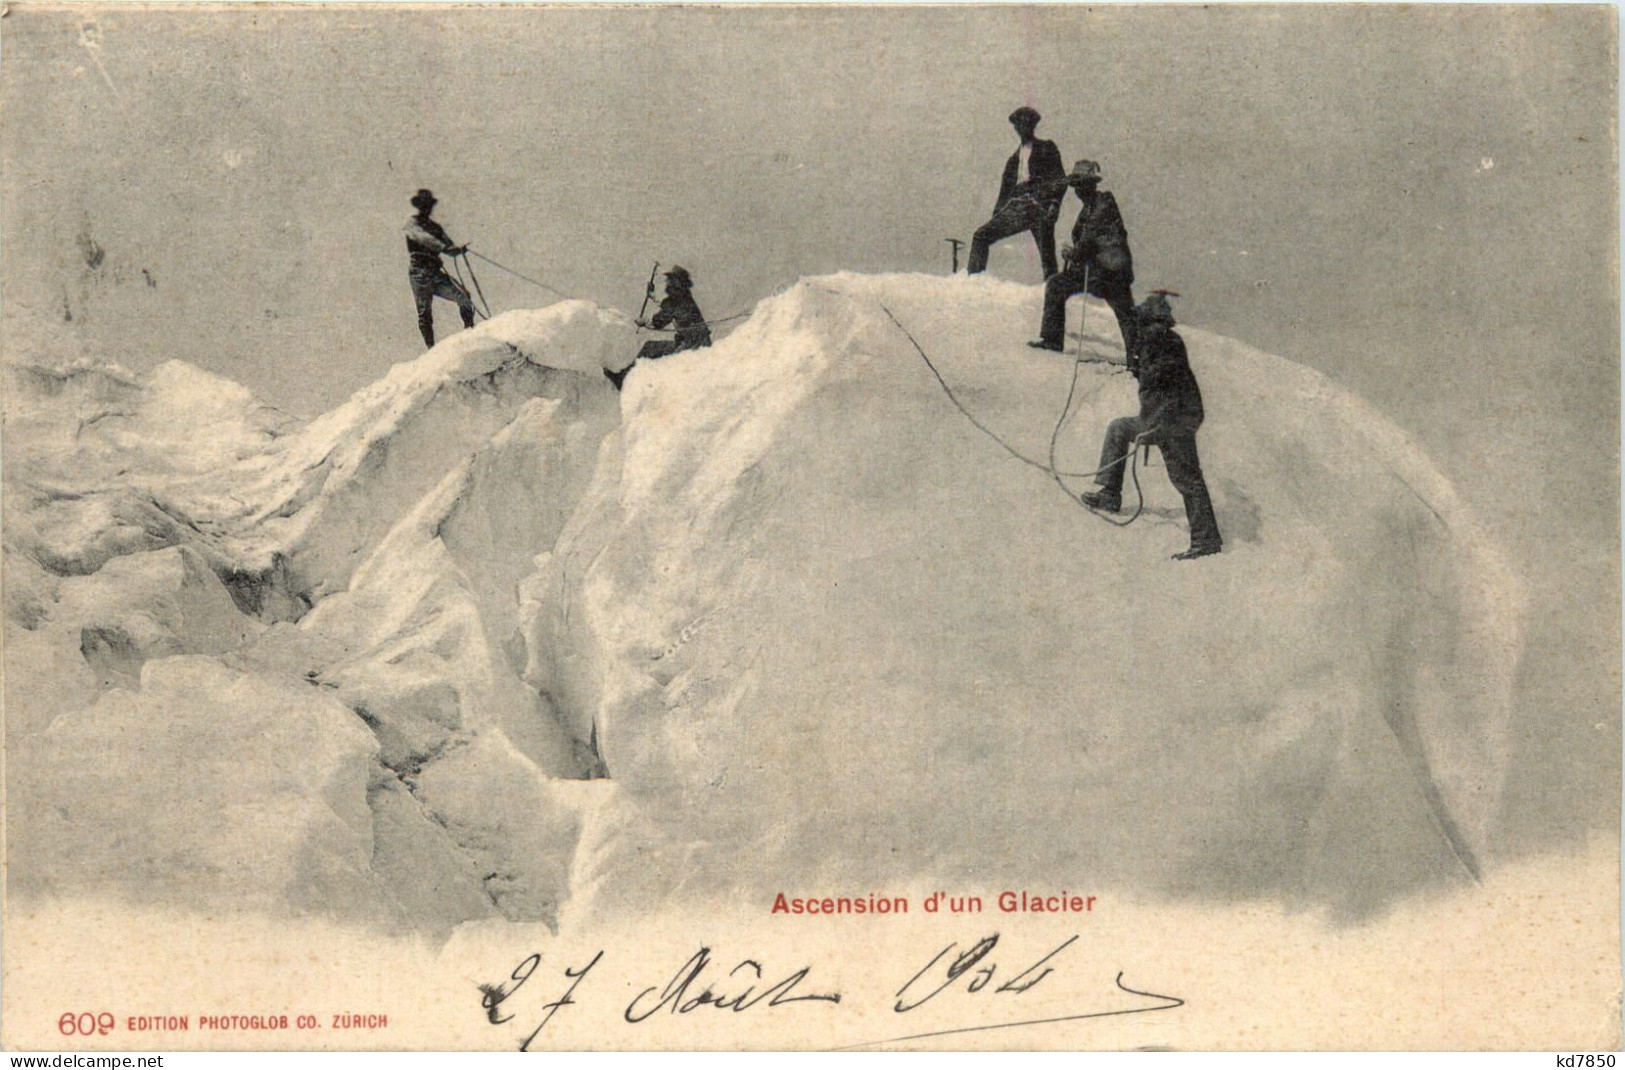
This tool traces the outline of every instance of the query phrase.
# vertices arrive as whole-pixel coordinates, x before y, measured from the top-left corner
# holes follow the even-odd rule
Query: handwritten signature
[[[702,946],[662,985],[645,986],[622,1010],[623,1021],[636,1026],[663,1011],[669,1016],[683,1016],[705,1008],[736,1013],[801,1004],[839,1005],[843,1000],[841,992],[811,990],[810,965],[790,970],[769,983],[767,966],[758,958],[745,957],[724,971],[708,947]],[[996,932],[962,949],[956,941],[939,951],[894,992],[893,1012],[905,1015],[953,991],[980,1000],[1002,996],[1020,997],[1056,973],[1060,957],[1080,938],[1075,934],[1019,971],[999,964],[993,957],[1001,939]],[[848,1050],[950,1035],[1169,1010],[1184,1005],[1183,999],[1128,987],[1120,970],[1114,979],[1117,990],[1152,1002],[1123,1009],[1085,1011],[1043,1018],[966,1025],[848,1045],[838,1050]],[[516,1018],[503,1008],[530,980],[542,965],[542,954],[534,953],[522,960],[501,983],[480,984],[481,1005],[490,1024],[499,1026]],[[577,1004],[575,993],[606,953],[600,949],[584,966],[563,968],[564,993],[539,1007],[540,1020],[519,1046],[525,1052],[562,1008]]]

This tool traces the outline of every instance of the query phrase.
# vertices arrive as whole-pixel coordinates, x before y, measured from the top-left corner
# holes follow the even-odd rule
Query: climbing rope
[[[755,309],[748,309],[729,316],[713,319],[702,320],[683,328],[645,326],[644,330],[657,331],[665,333],[674,333],[678,330],[700,325],[710,326],[719,325],[748,317]]]
[[[494,260],[477,251],[470,249],[465,249],[464,257],[477,257],[493,266],[526,282],[543,289],[565,299],[575,299],[573,295],[567,293],[539,280],[532,278]]]
[[[1047,471],[1047,466],[1024,455],[996,432],[982,423],[973,413],[962,404],[939,370],[914,337],[884,304],[879,304],[880,308],[909,341],[930,370],[948,398],[965,418],[1017,460],[1038,470]],[[826,291],[833,294],[840,291]]]
[[[472,249],[466,249],[463,254],[464,259],[471,256],[476,257],[521,280],[545,290],[563,299],[570,300],[582,299],[500,263]],[[719,325],[748,317],[755,309],[751,308],[726,317],[703,320],[693,324],[689,324],[682,328],[668,327],[656,328],[646,326],[642,329],[667,333],[674,333],[680,329],[688,329],[699,325],[710,326]],[[470,264],[470,277],[473,278],[473,270]],[[485,318],[490,318],[488,310]],[[474,285],[478,287],[477,278]]]
[[[1139,483],[1137,474],[1136,449],[1131,448],[1127,454],[1099,469],[1086,472],[1061,472],[1056,465],[1055,451],[1060,432],[1070,414],[1075,396],[1079,370],[1086,361],[1079,359],[1074,362],[1072,381],[1064,409],[1051,436],[1049,465],[1027,457],[996,432],[984,424],[960,401],[937,367],[912,334],[885,305],[877,302],[880,308],[910,343],[932,373],[946,396],[965,418],[1017,460],[1031,467],[1049,473],[1069,499],[1115,526],[1126,527],[1141,515],[1144,505],[1143,491]],[[1063,478],[1084,478],[1098,475],[1127,461],[1138,500],[1134,513],[1126,520],[1118,521],[1107,514],[1090,506],[1064,484]]]

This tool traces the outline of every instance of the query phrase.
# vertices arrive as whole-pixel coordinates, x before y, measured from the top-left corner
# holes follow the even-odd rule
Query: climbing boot
[[[1121,495],[1102,487],[1092,491],[1085,492],[1080,496],[1082,502],[1091,509],[1113,513],[1121,511]]]
[[[1219,553],[1221,549],[1221,544],[1194,544],[1188,550],[1172,555],[1172,560],[1188,560]]]
[[[1031,341],[1027,344],[1032,348],[1056,352],[1063,352],[1064,348],[1062,343],[1040,339]]]

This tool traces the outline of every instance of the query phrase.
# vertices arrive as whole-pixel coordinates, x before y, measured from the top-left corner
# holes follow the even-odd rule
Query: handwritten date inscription
[[[656,1016],[678,1017],[705,1010],[743,1013],[795,1006],[833,1008],[841,1004],[844,996],[810,979],[811,965],[785,970],[770,969],[760,957],[743,957],[730,966],[715,957],[710,947],[701,946],[662,984],[613,986],[638,990],[619,1016],[633,1027]],[[1075,934],[1037,959],[1021,959],[1013,966],[1002,965],[996,957],[1000,937],[996,933],[963,947],[955,941],[938,951],[894,991],[892,1010],[901,1015],[956,993],[980,1001],[998,996],[1017,997],[1035,988],[1058,970],[1063,954],[1080,938]],[[1172,1009],[1183,1004],[1181,999],[1128,988],[1117,973],[1117,990],[1158,1002],[1119,1010],[1085,1011],[1040,1019],[975,1024],[854,1045],[860,1047],[932,1036]],[[540,952],[523,959],[502,982],[480,985],[482,1009],[491,1025],[501,1025],[517,1017],[504,1008],[535,976],[543,963]],[[577,992],[606,954],[601,950],[583,965],[564,967],[558,997],[533,1008],[535,1027],[518,1047],[525,1052],[562,1009],[579,1003]]]

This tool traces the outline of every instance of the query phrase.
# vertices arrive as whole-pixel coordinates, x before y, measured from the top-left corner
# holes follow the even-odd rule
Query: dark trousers
[[[1170,482],[1184,499],[1192,546],[1219,547],[1222,541],[1201,467],[1194,433],[1158,436],[1154,442],[1162,454]],[[1096,477],[1096,482],[1111,494],[1120,498],[1125,469],[1129,461],[1114,464],[1135,448],[1135,439],[1144,429],[1139,417],[1123,417],[1112,421],[1108,426],[1099,466],[1103,470]]]
[[[1054,231],[1060,205],[1042,202],[1032,197],[1019,195],[1010,197],[991,219],[974,233],[967,266],[968,275],[985,271],[989,250],[992,244],[1025,231],[1030,231],[1037,245],[1046,279],[1057,272]]]
[[[679,342],[674,339],[666,340],[652,340],[646,343],[641,347],[636,359],[657,359],[677,352],[684,348]]]
[[[474,326],[475,311],[472,300],[467,291],[441,269],[421,269],[415,267],[409,270],[409,279],[417,310],[418,326],[427,346],[432,348],[435,342],[431,305],[434,297],[450,300],[458,305],[464,328]]]
[[[621,390],[625,379],[638,360],[661,358],[691,347],[687,347],[675,339],[654,340],[644,343],[633,363],[618,371],[603,370],[605,375],[617,390]]]
[[[1066,269],[1047,279],[1041,331],[1042,340],[1056,346],[1064,345],[1067,299],[1084,291],[1084,266],[1070,263]],[[1123,340],[1125,354],[1132,353],[1135,318],[1131,283],[1117,278],[1103,277],[1092,266],[1089,271],[1088,288],[1090,294],[1105,301],[1115,314]]]

